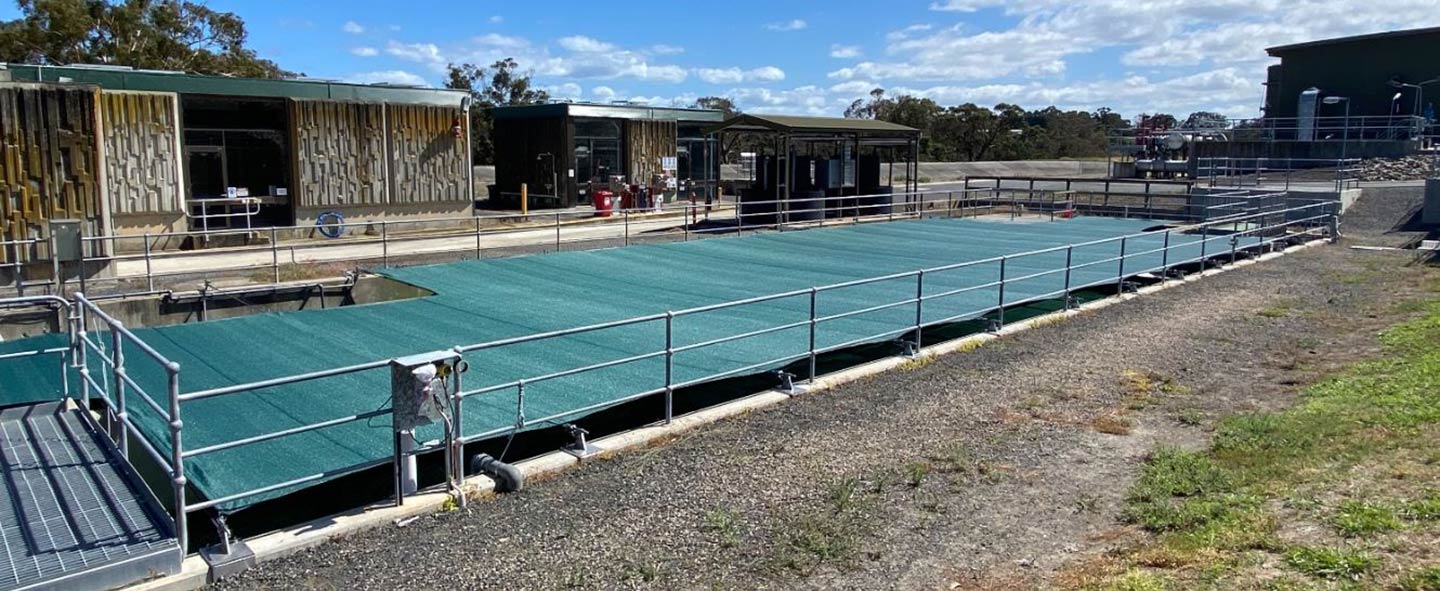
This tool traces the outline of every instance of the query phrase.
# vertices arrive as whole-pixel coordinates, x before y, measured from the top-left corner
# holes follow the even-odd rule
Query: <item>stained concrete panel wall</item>
[[[47,235],[49,220],[68,218],[86,220],[86,235],[102,234],[104,212],[99,198],[96,105],[97,90],[93,87],[62,87],[38,84],[7,84],[0,86],[0,239],[8,240]],[[0,262],[15,256],[9,248],[0,248]],[[18,259],[30,261],[34,252],[21,248]]]
[[[182,166],[180,158],[177,95],[168,93],[101,91],[99,103],[103,132],[102,136],[105,197],[109,205],[115,233],[122,234],[184,230]]]
[[[416,105],[387,105],[385,109],[388,137],[390,188],[390,203],[394,205],[470,203],[470,163],[464,132],[467,122],[459,109]],[[458,139],[451,128],[458,124],[462,132]]]
[[[387,203],[384,108],[381,104],[347,103],[324,101],[294,100],[290,105],[294,136],[292,140],[296,175],[293,198],[300,208],[381,205]]]

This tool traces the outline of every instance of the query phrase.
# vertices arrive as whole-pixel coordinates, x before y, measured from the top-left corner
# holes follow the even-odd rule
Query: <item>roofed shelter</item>
[[[640,104],[604,104],[560,102],[535,105],[504,106],[493,108],[496,180],[491,199],[499,197],[498,205],[516,206],[522,183],[534,204],[567,207],[592,203],[588,193],[592,182],[603,183],[613,176],[625,177],[629,183],[647,185],[668,159],[675,161],[674,172],[682,193],[711,194],[719,175],[712,148],[701,130],[724,119],[720,110],[649,106]]]
[[[55,66],[0,63],[0,180],[0,213],[0,242],[47,237],[53,220],[80,220],[85,237],[165,235],[176,232],[314,224],[323,213],[338,212],[349,221],[469,215],[474,205],[466,91],[388,85],[369,85],[307,79],[254,79],[90,65]],[[49,255],[14,247],[0,253],[0,263],[37,261]],[[140,245],[98,239],[89,243],[92,257]],[[176,241],[156,240],[154,248],[173,248]]]
[[[903,158],[904,166],[902,193],[907,201],[918,188],[918,146],[921,130],[893,123],[869,119],[757,114],[740,114],[706,130],[723,147],[726,137],[738,134],[750,136],[757,148],[751,187],[741,190],[740,201],[780,202],[750,207],[753,213],[773,212],[782,221],[801,220],[820,215],[831,197],[874,196],[885,203],[857,204],[886,208],[893,199],[893,163]],[[890,164],[888,176],[881,178],[881,162],[887,157]]]

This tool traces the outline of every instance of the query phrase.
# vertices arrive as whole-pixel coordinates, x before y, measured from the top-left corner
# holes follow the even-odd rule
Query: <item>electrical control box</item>
[[[49,221],[49,229],[54,241],[54,257],[58,260],[64,262],[73,262],[81,260],[84,253],[82,235],[83,220],[75,219],[57,219]]]
[[[390,361],[392,397],[393,421],[395,431],[410,431],[418,427],[442,421],[448,412],[451,389],[455,383],[454,376],[455,366],[460,357],[452,351],[439,351],[398,358]]]

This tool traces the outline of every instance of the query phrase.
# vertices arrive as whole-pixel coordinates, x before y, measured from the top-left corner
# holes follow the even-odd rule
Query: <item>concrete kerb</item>
[[[1129,300],[1277,258],[1290,253],[1326,244],[1328,240],[1316,239],[1284,250],[1266,253],[1230,264],[1143,287],[1135,291],[1085,303],[1073,309],[1054,312],[1011,323],[994,333],[980,333],[922,348],[913,358],[901,356],[884,358],[819,377],[803,395],[810,395],[895,369],[918,360],[971,350],[995,340],[1108,307]],[[408,518],[442,512],[452,497],[447,491],[431,489],[408,498],[399,508],[388,502],[350,510],[308,522],[290,529],[270,533],[247,541],[258,563],[281,558],[321,544],[331,539],[394,524]],[[793,395],[776,390],[769,390],[676,417],[668,424],[653,424],[596,439],[591,442],[603,449],[602,458],[629,451],[644,449],[658,442],[720,421],[766,408],[789,400]],[[207,585],[208,568],[199,556],[186,558],[179,574],[138,584],[128,588],[135,591],[187,591]],[[561,450],[516,463],[527,482],[552,478],[582,463],[579,459]],[[494,490],[494,481],[482,475],[467,476],[462,494],[472,498]]]

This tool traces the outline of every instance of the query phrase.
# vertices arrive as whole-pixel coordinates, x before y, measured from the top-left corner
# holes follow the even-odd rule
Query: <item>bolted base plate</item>
[[[598,454],[604,451],[601,447],[585,442],[582,447],[579,443],[572,443],[561,448],[562,451],[579,459],[584,459]]]
[[[256,559],[252,550],[242,541],[231,541],[229,554],[221,554],[221,545],[215,545],[201,549],[199,553],[210,567],[208,579],[211,583],[249,569],[256,564]]]

